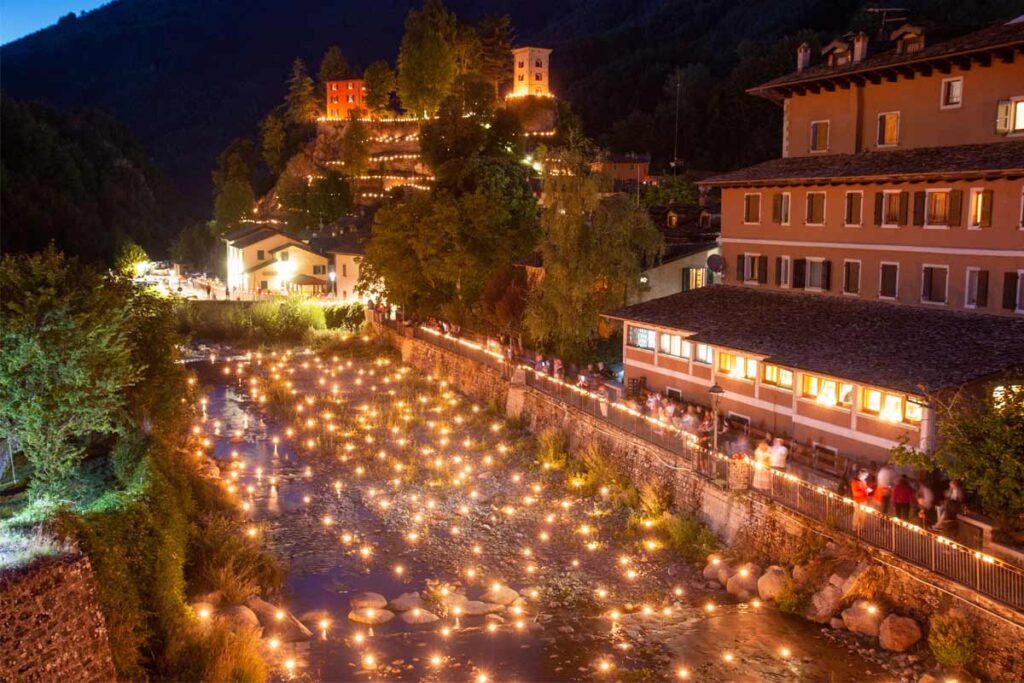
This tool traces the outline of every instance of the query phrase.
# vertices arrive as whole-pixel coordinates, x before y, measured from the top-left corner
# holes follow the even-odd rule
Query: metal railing
[[[941,576],[1019,611],[1024,611],[1024,570],[904,520],[891,516],[783,471],[761,470],[746,459],[733,459],[700,446],[695,436],[600,395],[571,385],[525,366],[519,366],[524,372],[526,385],[611,426],[671,453],[691,471],[705,478],[726,481],[730,487],[746,489],[798,514]],[[432,330],[413,327],[415,337],[510,375],[511,368],[507,360],[469,340],[453,338]]]

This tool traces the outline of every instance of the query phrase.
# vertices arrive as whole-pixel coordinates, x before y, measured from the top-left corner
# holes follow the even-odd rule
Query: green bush
[[[251,569],[232,558],[227,564],[207,568],[204,574],[212,589],[221,593],[227,604],[232,605],[238,605],[243,604],[252,597],[259,594],[261,587],[254,577]]]
[[[975,657],[977,650],[977,640],[974,628],[965,615],[953,609],[944,615],[935,616],[931,620],[929,628],[928,644],[938,663],[944,667],[955,670],[962,669],[971,663]]]
[[[243,683],[266,681],[268,675],[267,666],[260,653],[260,636],[257,630],[251,627],[235,628],[217,618],[201,623],[193,621],[180,629],[173,647],[169,654],[166,670],[169,679],[185,681],[229,681]]]
[[[567,438],[561,430],[553,428],[549,428],[542,431],[537,437],[538,445],[538,458],[541,464],[552,469],[562,469],[566,467],[569,460]]]
[[[176,315],[178,330],[197,338],[217,341],[254,342],[272,343],[277,342],[301,342],[307,340],[314,331],[327,329],[324,307],[302,296],[291,296],[287,298],[255,302],[219,301],[181,301],[176,304]]]
[[[240,518],[225,511],[204,514],[196,521],[186,561],[186,572],[190,579],[189,592],[195,594],[217,590],[230,591],[237,595],[249,589],[245,585],[248,579],[266,594],[276,593],[282,588],[285,571],[272,555],[262,549],[244,534]],[[243,602],[256,591],[252,591],[235,602]]]
[[[325,320],[327,328],[332,329],[342,329],[357,333],[362,327],[365,322],[365,308],[363,304],[359,303],[352,303],[350,304],[344,304],[328,306],[324,308]]]
[[[699,564],[704,562],[709,554],[717,550],[719,546],[718,540],[712,532],[703,522],[687,513],[683,512],[670,513],[665,512],[657,524],[665,533],[668,547],[681,554],[691,562]]]
[[[811,591],[798,585],[795,580],[787,575],[784,580],[782,588],[775,599],[776,605],[780,611],[800,615],[804,614],[810,603],[812,595]]]

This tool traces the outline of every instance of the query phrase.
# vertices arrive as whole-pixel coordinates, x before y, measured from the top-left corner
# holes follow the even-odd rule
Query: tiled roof
[[[767,362],[913,394],[925,393],[990,377],[1012,367],[1024,367],[1024,318],[927,309],[920,307],[797,292],[767,292],[745,287],[714,285],[628,306],[605,315],[610,318],[640,322],[695,333],[690,340],[718,345],[765,357]]]
[[[801,181],[909,176],[933,177],[948,174],[981,173],[1019,175],[1024,173],[1024,139],[993,143],[884,151],[875,151],[852,154],[814,155],[777,159],[705,179],[701,184],[711,186],[748,184],[765,181]]]
[[[251,246],[269,238],[284,234],[274,228],[263,227],[231,242],[231,246],[242,249]]]
[[[239,227],[222,235],[221,239],[228,242],[233,242],[243,237],[263,228],[264,226],[259,224],[249,223]]]
[[[766,94],[775,88],[811,83],[829,78],[869,73],[877,70],[969,54],[973,52],[986,52],[1003,47],[1012,47],[1024,44],[1024,22],[1015,21],[995,25],[957,38],[929,45],[917,52],[899,54],[893,49],[865,58],[862,62],[836,66],[820,64],[776,78],[748,91],[754,94]]]

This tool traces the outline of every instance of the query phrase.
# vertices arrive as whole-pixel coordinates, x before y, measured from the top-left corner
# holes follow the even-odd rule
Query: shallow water
[[[204,361],[194,366],[208,386],[205,430],[221,422],[213,453],[227,474],[231,462],[246,463],[236,483],[266,543],[290,565],[282,604],[315,632],[308,645],[285,645],[270,655],[275,680],[401,680],[474,681],[484,674],[489,681],[603,680],[676,680],[681,667],[695,680],[876,680],[880,674],[803,620],[768,609],[736,604],[726,593],[706,591],[697,571],[665,550],[645,554],[621,535],[622,514],[609,513],[600,499],[570,498],[562,473],[537,471],[524,436],[489,431],[480,412],[474,419],[468,399],[455,398],[468,417],[462,425],[450,421],[449,443],[429,456],[462,454],[475,469],[463,486],[443,486],[427,471],[396,486],[371,476],[357,477],[353,468],[382,448],[391,454],[432,442],[425,426],[403,432],[413,445],[401,448],[381,423],[342,439],[353,445],[350,460],[283,436],[286,427],[248,397],[241,380],[223,375],[225,363]],[[373,628],[347,621],[350,597],[361,591],[373,591],[391,599],[404,592],[425,590],[427,581],[461,582],[473,600],[495,579],[515,589],[538,585],[541,599],[528,604],[522,617],[508,613],[493,633],[485,629],[485,618],[448,616],[431,625],[408,626],[398,618]],[[376,378],[357,385],[353,379],[374,366],[358,360],[333,376],[343,403],[331,407],[350,431],[351,417],[364,402],[388,403],[386,395],[374,389]],[[317,367],[293,359],[291,379],[300,392],[316,388]],[[578,531],[581,524],[594,525],[601,547],[588,552]],[[425,523],[412,522],[427,496],[436,501]],[[413,544],[404,535],[411,528],[421,529],[422,537]],[[636,613],[642,603],[669,615]],[[607,617],[613,608],[625,615],[618,623]],[[494,464],[483,467],[482,453],[494,454]],[[267,369],[247,366],[242,377]],[[599,587],[609,591],[606,598],[593,598]],[[326,630],[316,627],[322,617],[330,621]],[[467,437],[473,439],[473,448],[458,445]],[[364,433],[374,435],[374,444],[364,443]],[[474,500],[466,491],[470,486],[480,493]],[[412,371],[404,382],[420,381]],[[627,579],[624,566],[637,573]],[[240,429],[242,438],[226,438]],[[501,512],[514,504],[514,515]]]

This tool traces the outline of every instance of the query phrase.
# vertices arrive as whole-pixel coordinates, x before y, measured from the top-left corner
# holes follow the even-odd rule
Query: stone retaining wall
[[[105,621],[97,602],[95,582],[88,557],[77,554],[66,554],[37,560],[24,567],[0,573],[0,681],[76,682],[113,681],[116,677],[107,636]]]
[[[759,552],[778,561],[791,556],[808,532],[851,542],[823,525],[743,490],[736,490],[729,482],[708,480],[693,473],[676,455],[521,383],[507,380],[495,370],[426,342],[385,331],[393,344],[401,349],[403,361],[420,370],[448,380],[457,389],[472,398],[498,405],[508,417],[523,421],[534,434],[553,427],[566,434],[571,450],[581,449],[594,442],[616,462],[638,488],[669,481],[675,506],[698,515],[726,545],[756,545]],[[929,617],[955,607],[967,613],[977,628],[983,654],[976,665],[979,672],[994,680],[1021,679],[1024,674],[1024,616],[994,601],[881,550],[864,545],[860,548],[872,559],[874,597],[925,623]],[[738,462],[731,467],[747,467]]]

